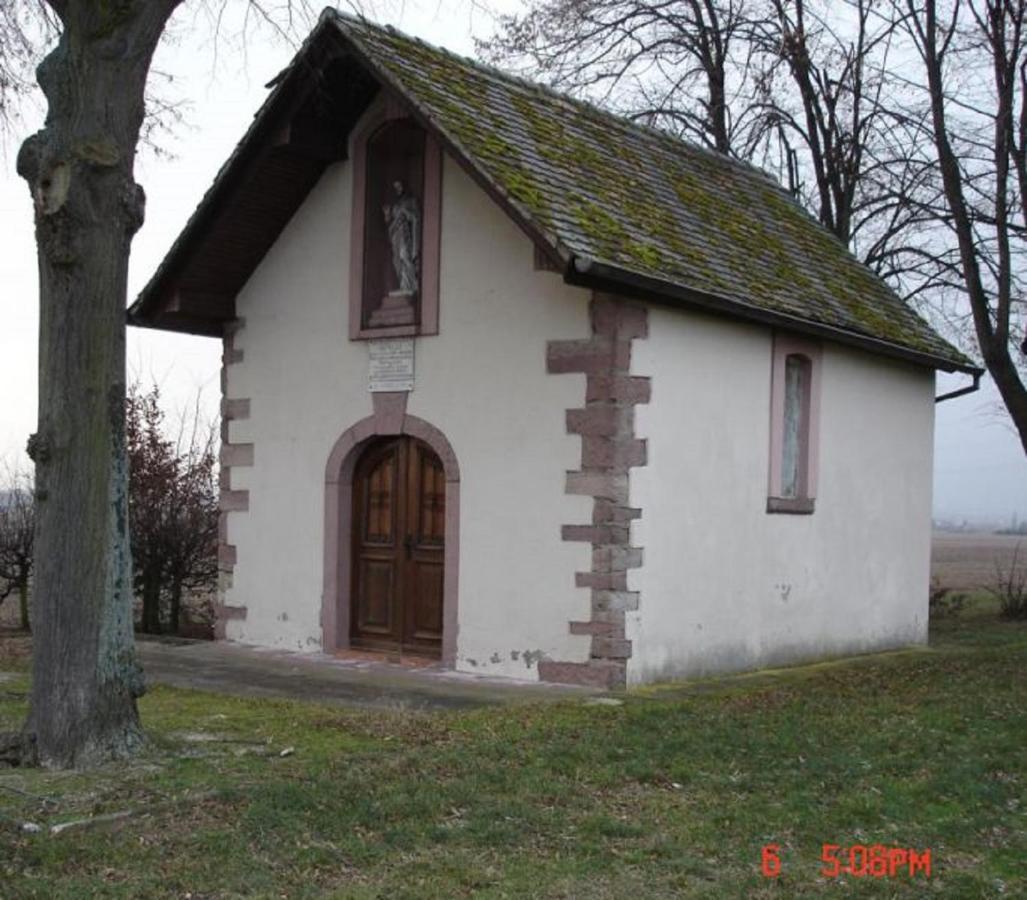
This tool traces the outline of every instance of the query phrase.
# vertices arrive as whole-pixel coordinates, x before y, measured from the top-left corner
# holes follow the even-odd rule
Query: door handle
[[[411,560],[415,540],[413,534],[407,534],[404,539],[404,544],[407,560]]]

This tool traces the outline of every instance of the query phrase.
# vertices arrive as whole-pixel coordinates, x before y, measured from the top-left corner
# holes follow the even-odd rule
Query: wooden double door
[[[445,478],[442,463],[431,449],[421,441],[405,436],[376,441],[362,454],[355,471],[353,498],[353,574],[350,637],[353,646],[440,656],[442,639],[445,529]]]

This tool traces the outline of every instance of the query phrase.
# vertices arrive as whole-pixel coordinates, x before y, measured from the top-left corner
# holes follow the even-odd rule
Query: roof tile
[[[555,250],[704,294],[880,340],[965,367],[970,360],[936,334],[885,282],[861,263],[772,179],[760,170],[400,34],[395,30],[337,14],[333,21],[375,68],[418,106],[421,112],[503,193]]]

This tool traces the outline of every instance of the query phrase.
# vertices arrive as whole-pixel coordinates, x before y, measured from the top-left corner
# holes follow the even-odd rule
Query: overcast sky
[[[136,177],[148,195],[146,223],[134,240],[129,283],[130,299],[143,286],[196,205],[265,96],[264,84],[286,64],[293,50],[268,32],[250,32],[244,49],[231,22],[215,42],[208,21],[188,2],[176,19],[172,41],[162,46],[154,67],[173,77],[166,95],[186,99],[185,122],[165,143],[172,157],[141,153]],[[1027,459],[990,383],[986,383],[981,393],[938,405],[935,450],[935,512],[938,517],[1002,520],[1027,517]],[[0,387],[0,458],[26,465],[24,442],[35,427],[38,301],[31,205],[26,187],[13,171],[17,140],[6,147],[0,180],[0,220],[4,242],[0,243],[0,355],[3,377]],[[218,403],[220,341],[130,328],[128,346],[130,375],[160,383],[169,409],[182,411],[198,398],[213,415]],[[405,31],[467,55],[473,55],[473,35],[486,36],[492,28],[490,18],[477,3],[420,1],[392,5],[379,16]],[[26,110],[23,134],[37,129],[42,116],[42,108]],[[938,392],[962,386],[966,378],[939,378]],[[514,0],[502,0],[491,5],[511,11],[521,5]]]

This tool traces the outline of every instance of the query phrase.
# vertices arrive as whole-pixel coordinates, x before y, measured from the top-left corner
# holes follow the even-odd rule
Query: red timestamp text
[[[931,877],[932,855],[931,849],[917,850],[913,848],[891,847],[879,844],[843,846],[838,844],[824,843],[822,847],[821,860],[824,864],[820,871],[821,875],[828,878],[835,878],[846,875],[857,878],[870,877],[874,878],[921,875]],[[779,844],[767,844],[762,848],[761,871],[765,877],[778,878],[783,870]]]

